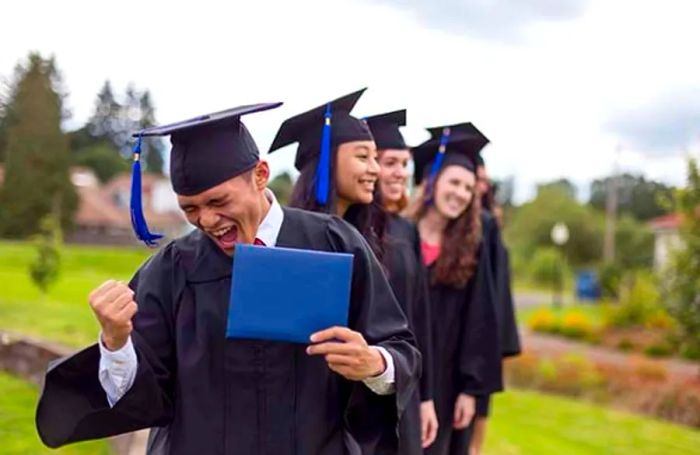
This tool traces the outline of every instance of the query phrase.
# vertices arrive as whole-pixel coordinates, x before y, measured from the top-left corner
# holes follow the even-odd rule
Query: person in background
[[[350,113],[364,90],[360,90],[285,120],[280,127],[270,151],[274,152],[281,147],[294,142],[298,143],[295,164],[300,174],[292,192],[290,206],[316,212],[329,213],[341,217],[355,226],[363,235],[383,265],[393,291],[409,321],[409,326],[415,333],[415,327],[411,318],[413,301],[408,300],[405,289],[406,283],[421,276],[408,276],[416,271],[410,268],[412,264],[404,264],[398,248],[405,247],[393,241],[391,234],[393,222],[375,199],[379,170],[375,140],[366,122],[354,117]],[[416,389],[406,403],[399,428],[399,454],[422,454],[418,390]],[[425,336],[424,327],[420,326],[416,334],[422,355]]]
[[[428,129],[432,138],[412,150],[415,165],[414,180],[418,188],[406,212],[417,224],[420,236],[423,258],[429,270],[433,352],[433,395],[439,426],[436,442],[427,449],[427,454],[468,454],[476,397],[490,394],[502,388],[500,349],[496,326],[493,289],[489,259],[483,241],[480,201],[476,189],[476,170],[475,155],[486,143],[474,134],[470,123]]]
[[[495,306],[497,318],[499,338],[503,358],[517,356],[521,351],[520,341],[515,314],[515,309],[512,297],[509,252],[502,240],[501,230],[502,226],[502,211],[495,198],[496,193],[495,186],[490,180],[484,159],[480,151],[476,156],[477,170],[477,189],[482,201],[482,222],[484,234],[484,242],[489,252],[495,295]],[[470,455],[480,455],[486,436],[487,424],[491,406],[491,395],[485,395],[477,397],[476,410],[476,416],[470,450]]]
[[[406,110],[401,110],[365,118],[376,143],[379,166],[378,187],[375,194],[388,214],[387,232],[389,281],[408,318],[410,326],[416,336],[418,346],[423,356],[423,371],[416,399],[420,404],[416,403],[410,417],[406,417],[406,425],[416,427],[418,423],[413,416],[420,416],[421,445],[424,449],[430,446],[437,435],[438,424],[432,397],[432,372],[431,321],[427,270],[423,262],[418,231],[415,224],[400,216],[400,212],[407,206],[408,163],[411,159],[411,154],[399,128],[406,125]]]

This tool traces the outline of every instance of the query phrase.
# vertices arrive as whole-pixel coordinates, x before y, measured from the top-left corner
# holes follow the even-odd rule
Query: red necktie
[[[264,242],[261,240],[257,238],[255,238],[254,243],[254,245],[262,246],[266,246]]]

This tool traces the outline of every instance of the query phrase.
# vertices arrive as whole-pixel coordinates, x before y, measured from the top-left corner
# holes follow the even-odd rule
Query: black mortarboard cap
[[[404,109],[365,118],[373,137],[378,150],[395,149],[408,149],[404,139],[399,128],[406,125],[406,110]]]
[[[319,157],[316,178],[316,198],[318,203],[324,206],[327,202],[330,185],[330,155],[332,149],[344,143],[365,140],[372,140],[372,135],[366,123],[350,115],[352,110],[366,88],[360,90],[342,97],[290,118],[282,123],[270,148],[269,153],[288,145],[298,143],[295,161],[295,166],[299,171],[308,163]]]
[[[477,157],[482,149],[489,143],[489,139],[470,122],[459,124],[428,128],[431,138],[412,149],[414,161],[414,180],[416,184],[420,184],[426,176],[428,170],[428,177],[432,179],[443,166],[452,165],[460,165],[474,172],[477,162]],[[432,163],[429,172],[427,167]]]
[[[141,203],[140,164],[140,146],[142,137],[171,135],[170,177],[176,194],[188,196],[200,193],[253,168],[259,160],[259,153],[256,143],[239,118],[244,115],[278,107],[283,103],[263,103],[241,106],[166,125],[148,128],[133,134],[137,141],[134,147],[134,162],[132,170],[132,183],[131,206],[132,221],[137,237],[151,246],[159,236],[150,233],[143,216]]]

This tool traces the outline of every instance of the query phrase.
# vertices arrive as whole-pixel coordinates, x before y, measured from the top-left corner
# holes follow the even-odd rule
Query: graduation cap
[[[421,183],[425,177],[428,177],[430,185],[442,166],[453,165],[461,165],[474,173],[481,150],[491,141],[470,122],[457,124],[431,128],[427,129],[431,136],[427,141],[411,149],[415,163],[414,180],[417,185]],[[429,163],[433,163],[428,174],[424,175]]]
[[[278,107],[283,103],[262,103],[241,106],[166,125],[148,128],[133,134],[136,139],[133,149],[131,200],[131,213],[132,225],[137,237],[149,246],[154,246],[163,235],[150,233],[143,214],[141,195],[141,175],[140,158],[142,137],[170,135],[172,144],[170,166],[170,176],[174,190],[177,194],[189,196],[202,192],[253,168],[259,160],[259,152],[254,140],[239,118],[244,115]]]
[[[321,205],[325,205],[328,201],[328,196],[330,185],[331,150],[343,143],[374,139],[366,123],[350,115],[352,110],[366,88],[357,91],[334,100],[285,120],[281,125],[270,148],[269,153],[295,142],[299,144],[296,154],[295,163],[296,169],[300,171],[310,162],[319,157],[316,173],[316,200]]]
[[[391,112],[364,118],[367,123],[373,136],[378,150],[395,149],[406,149],[410,148],[407,146],[399,128],[406,125],[406,109]]]

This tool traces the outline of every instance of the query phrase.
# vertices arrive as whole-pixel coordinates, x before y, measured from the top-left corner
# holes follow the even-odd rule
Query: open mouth
[[[370,191],[374,191],[375,184],[376,182],[376,178],[372,179],[360,179],[359,182],[365,190]]]
[[[231,226],[223,228],[213,231],[209,231],[209,234],[212,236],[219,246],[221,248],[225,250],[230,249],[234,247],[238,237],[238,231],[236,226]]]

